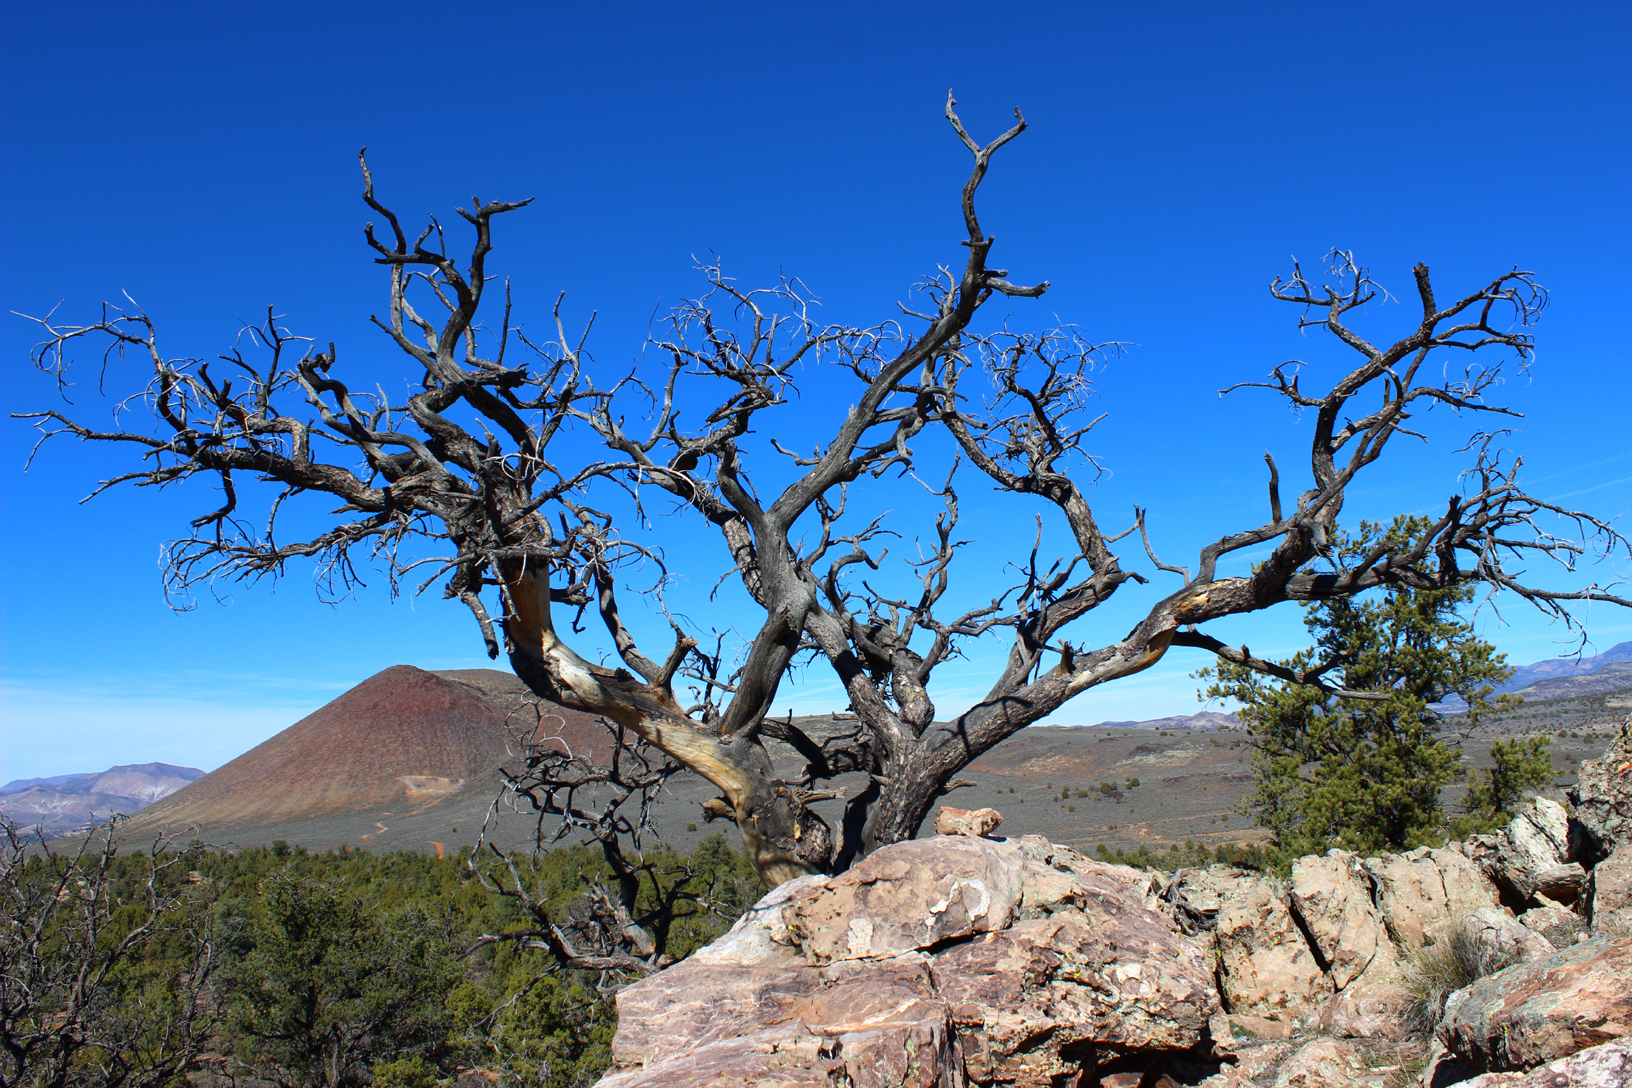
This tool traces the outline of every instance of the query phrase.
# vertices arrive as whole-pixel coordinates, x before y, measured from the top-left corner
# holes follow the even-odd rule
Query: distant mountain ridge
[[[1234,714],[1204,711],[1189,715],[1177,715],[1154,719],[1135,721],[1104,721],[1080,728],[1131,728],[1175,731],[1180,730],[1214,730],[1224,728],[1237,728],[1240,723]]]
[[[1548,659],[1517,667],[1507,682],[1498,688],[1498,693],[1518,692],[1540,682],[1565,677],[1578,677],[1594,673],[1605,665],[1632,662],[1632,641],[1620,643],[1593,657],[1563,657]]]
[[[6,796],[36,786],[58,787],[74,781],[94,776],[98,772],[81,772],[42,778],[31,778],[14,780],[0,787],[0,796]]]
[[[1600,665],[1588,673],[1561,675],[1535,681],[1514,692],[1529,702],[1536,702],[1606,693],[1632,688],[1632,661],[1612,661]]]
[[[156,762],[112,767],[104,771],[15,780],[0,787],[0,812],[21,828],[41,829],[50,834],[62,834],[119,814],[130,815],[164,798],[206,775],[201,769]]]

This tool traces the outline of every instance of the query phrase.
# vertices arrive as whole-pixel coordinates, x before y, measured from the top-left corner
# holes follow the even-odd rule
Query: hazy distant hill
[[[1632,687],[1632,660],[1602,663],[1588,673],[1561,675],[1535,681],[1515,692],[1529,701],[1551,700],[1617,691]]]
[[[1632,640],[1616,645],[1598,655],[1580,658],[1568,657],[1548,659],[1517,667],[1508,682],[1500,687],[1499,692],[1517,692],[1543,681],[1559,678],[1584,676],[1595,672],[1607,665],[1619,663],[1632,663]],[[1538,695],[1542,698],[1559,698],[1561,693]],[[1586,692],[1571,692],[1571,694],[1582,694]],[[1550,691],[1544,687],[1541,691]]]
[[[1130,728],[1164,730],[1211,730],[1239,727],[1239,720],[1232,714],[1205,711],[1190,715],[1174,716],[1138,721],[1105,721],[1086,728]]]
[[[204,770],[161,763],[116,766],[106,771],[17,780],[0,787],[0,812],[22,828],[42,828],[49,834],[62,834],[117,814],[132,814],[170,795],[204,776]]]
[[[0,787],[0,797],[23,791],[31,787],[40,786],[57,787],[78,780],[95,776],[95,772],[82,772],[43,778],[31,778],[14,780]]]

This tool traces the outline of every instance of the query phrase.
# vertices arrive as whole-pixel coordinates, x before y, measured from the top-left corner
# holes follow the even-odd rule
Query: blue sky
[[[692,258],[718,252],[746,283],[795,273],[822,299],[827,317],[864,325],[889,317],[918,275],[961,257],[956,194],[969,165],[939,114],[949,86],[975,135],[989,140],[1021,105],[1033,128],[999,155],[980,199],[999,267],[1055,285],[1042,302],[1012,301],[998,314],[1020,329],[1074,321],[1094,338],[1140,345],[1098,375],[1104,422],[1089,445],[1111,471],[1093,493],[1107,525],[1146,505],[1158,551],[1170,562],[1262,517],[1264,449],[1292,476],[1307,429],[1267,398],[1216,392],[1289,358],[1337,359],[1265,291],[1270,279],[1337,246],[1353,249],[1396,294],[1426,260],[1443,297],[1522,265],[1553,291],[1534,368],[1504,391],[1526,415],[1511,438],[1535,491],[1611,517],[1632,507],[1632,348],[1623,258],[1632,234],[1632,78],[1626,5],[1378,4],[1364,10],[1267,5],[758,5],[98,4],[6,6],[3,43],[2,310],[82,319],[126,291],[157,319],[169,355],[213,356],[272,303],[293,330],[336,343],[361,373],[405,376],[367,316],[384,306],[384,283],[364,247],[355,150],[366,143],[381,195],[411,223],[470,199],[537,197],[534,207],[501,221],[495,263],[514,281],[519,317],[541,323],[559,290],[574,321],[597,312],[591,350],[610,369],[633,363],[653,312],[699,289]],[[164,605],[155,557],[212,495],[129,492],[76,501],[121,464],[106,451],[57,444],[22,472],[33,434],[9,419],[0,426],[0,486],[5,500],[1,780],[154,759],[214,768],[375,671],[402,661],[433,668],[486,665],[470,619],[434,597],[391,600],[378,584],[337,606],[318,602],[307,570],[178,615]],[[1462,421],[1436,419],[1426,448],[1398,448],[1350,498],[1349,517],[1437,509],[1455,488]],[[1173,653],[1154,670],[1085,695],[1058,720],[1088,722],[1192,711],[1199,656]],[[707,603],[718,546],[683,527],[663,529],[671,562],[702,574],[673,590],[677,605],[704,623],[731,623],[732,602]],[[1032,517],[967,483],[964,526],[976,562],[999,564]],[[55,406],[57,393],[27,362],[34,328],[8,313],[0,322],[6,412]],[[1518,663],[1557,654],[1565,637],[1510,601],[1485,632]],[[1280,654],[1302,643],[1294,610],[1224,624],[1217,633]],[[943,711],[971,698],[995,658],[977,654],[939,690]],[[1120,599],[1082,637],[1118,638],[1157,593]],[[1601,608],[1582,616],[1598,650],[1632,637],[1632,617]],[[816,671],[786,694],[799,710],[831,707],[836,690]],[[88,358],[71,397],[87,419],[108,419]],[[806,388],[810,421],[842,408],[848,390]],[[1375,306],[1372,329],[1399,336],[1406,310]],[[922,499],[901,498],[900,516],[928,525]],[[1625,561],[1593,567],[1583,578],[1628,577]]]

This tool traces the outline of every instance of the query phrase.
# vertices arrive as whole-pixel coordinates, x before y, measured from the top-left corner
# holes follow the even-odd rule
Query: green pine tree
[[[1549,736],[1495,740],[1491,749],[1492,767],[1475,773],[1470,779],[1467,792],[1463,800],[1464,815],[1452,824],[1453,833],[1459,836],[1494,831],[1506,825],[1512,819],[1512,811],[1524,798],[1527,792],[1550,781],[1554,773]]]
[[[436,917],[416,904],[392,911],[375,908],[337,882],[306,876],[285,868],[265,876],[247,934],[248,948],[226,973],[226,992],[230,997],[229,1032],[236,1040],[237,1057],[258,1080],[287,1088],[354,1088],[368,1084],[370,1066],[383,1060],[440,1058],[448,1028],[444,999],[452,983],[452,959]]]
[[[1513,699],[1490,700],[1493,686],[1512,674],[1503,657],[1477,635],[1461,614],[1473,591],[1468,586],[1434,587],[1434,560],[1428,556],[1418,565],[1422,585],[1397,583],[1361,597],[1314,601],[1306,609],[1305,623],[1315,644],[1280,664],[1297,671],[1316,669],[1325,685],[1373,695],[1375,699],[1336,698],[1311,685],[1284,682],[1224,660],[1198,675],[1209,682],[1204,697],[1234,699],[1252,738],[1255,789],[1247,804],[1258,825],[1270,830],[1282,855],[1293,856],[1338,846],[1362,852],[1407,848],[1436,838],[1446,824],[1439,790],[1457,778],[1460,750],[1442,741],[1433,704],[1455,694],[1467,705],[1470,722]],[[1387,528],[1364,522],[1358,534],[1338,539],[1330,556],[1337,570],[1354,569],[1378,548],[1401,555],[1426,531],[1427,520],[1400,518]]]

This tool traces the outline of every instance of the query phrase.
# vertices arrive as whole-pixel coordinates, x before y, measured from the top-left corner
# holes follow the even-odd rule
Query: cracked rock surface
[[[1131,1054],[1180,1053],[1203,1065],[1212,1058],[1209,1022],[1223,1023],[1206,956],[1168,917],[1148,906],[1144,874],[1091,860],[1036,839],[990,840],[959,836],[915,840],[882,849],[839,877],[801,879],[777,889],[713,946],[620,992],[613,1067],[602,1088],[684,1084],[954,1086],[970,1082],[1044,1086]]]
[[[1602,760],[1585,764],[1569,809],[1544,797],[1527,802],[1503,832],[1444,847],[1364,858],[1338,850],[1296,860],[1289,879],[1220,864],[1164,874],[1099,862],[1038,838],[984,838],[999,814],[948,810],[945,835],[887,846],[836,877],[803,877],[776,888],[712,945],[621,992],[612,1066],[600,1088],[808,1086],[960,1088],[966,1084],[1095,1088],[1304,1088],[1466,1084],[1468,1088],[1632,1085],[1632,722]],[[1458,929],[1518,963],[1450,994],[1432,1043],[1404,1032],[1412,972],[1423,955]]]
[[[1450,996],[1439,1031],[1440,1041],[1478,1073],[1520,1071],[1626,1036],[1632,1028],[1632,938],[1600,937],[1487,976]]]

